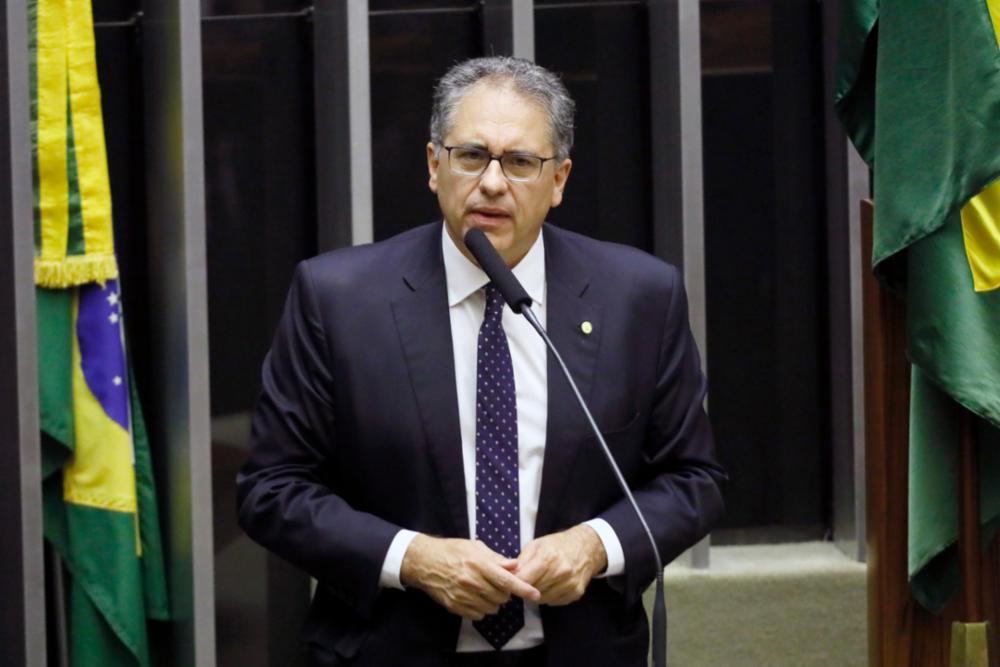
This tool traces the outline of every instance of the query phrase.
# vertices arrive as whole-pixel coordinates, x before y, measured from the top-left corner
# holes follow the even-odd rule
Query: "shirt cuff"
[[[411,542],[419,534],[413,530],[401,529],[395,536],[391,542],[382,565],[379,581],[379,585],[384,588],[393,588],[404,590],[404,587],[400,581],[400,571],[403,558]]]
[[[620,575],[624,573],[624,553],[619,539],[610,524],[604,519],[596,518],[583,523],[594,529],[604,546],[607,557],[607,568],[599,574],[595,578],[602,578]]]

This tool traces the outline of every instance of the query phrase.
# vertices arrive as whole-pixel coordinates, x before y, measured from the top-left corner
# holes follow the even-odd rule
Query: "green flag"
[[[909,575],[914,596],[931,611],[939,612],[957,587],[958,451],[961,407],[973,413],[973,427],[981,452],[982,521],[989,536],[1000,518],[1000,289],[1000,88],[1000,0],[854,0],[845,9],[841,72],[835,106],[855,144],[874,169],[875,213],[873,264],[886,283],[906,294],[908,318],[908,355],[912,363],[910,420]]]
[[[61,557],[68,574],[67,601],[70,664],[74,667],[144,667],[150,665],[146,618],[167,619],[169,615],[154,486],[146,432],[126,353],[121,299],[111,231],[110,198],[89,0],[30,0],[29,9],[32,161],[34,187],[35,263],[43,474],[44,533]]]
[[[877,41],[875,27],[878,14],[878,0],[845,0],[842,5],[842,13],[839,46],[838,79],[834,103],[836,110],[854,144],[867,163],[872,163],[874,131],[874,60]]]

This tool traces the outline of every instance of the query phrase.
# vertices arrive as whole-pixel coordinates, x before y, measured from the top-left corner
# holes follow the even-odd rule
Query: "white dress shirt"
[[[477,360],[477,341],[485,310],[484,287],[490,280],[481,269],[462,254],[442,224],[442,247],[447,286],[466,491],[467,514],[472,535],[476,535],[475,435]],[[541,485],[547,418],[547,351],[544,343],[525,318],[504,307],[502,325],[508,338],[515,381],[517,413],[521,548],[533,539]],[[535,243],[512,271],[533,300],[532,308],[542,325],[546,325],[544,242],[540,233]],[[402,588],[399,579],[400,567],[407,548],[417,533],[402,529],[392,541],[383,564],[380,583],[384,587]],[[502,648],[511,650],[531,648],[543,642],[543,632],[538,604],[524,601],[524,627]],[[601,577],[624,573],[624,557],[620,542],[610,525],[601,518],[585,522],[597,532],[607,552],[608,565]],[[456,648],[457,652],[492,651],[493,647],[480,635],[469,620],[463,619]]]

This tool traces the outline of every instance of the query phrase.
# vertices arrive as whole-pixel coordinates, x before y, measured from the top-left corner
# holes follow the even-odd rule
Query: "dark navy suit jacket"
[[[339,250],[302,262],[295,273],[282,320],[263,368],[262,390],[253,419],[251,452],[237,479],[239,522],[253,539],[311,574],[319,582],[304,637],[314,665],[444,666],[456,643],[460,621],[418,590],[380,589],[378,576],[389,545],[400,527],[440,536],[469,537],[469,530],[440,223],[422,226],[380,243]],[[724,511],[719,486],[726,476],[715,458],[711,430],[702,406],[707,388],[688,323],[685,293],[676,269],[636,249],[597,241],[544,224],[548,330],[590,406],[653,531],[665,563],[705,535]],[[640,596],[656,572],[645,533],[624,499],[552,355],[548,364],[548,420],[536,536],[559,531],[598,516],[608,521],[623,544],[625,574],[592,582],[583,598],[569,606],[541,608],[550,666],[645,665],[649,634]],[[589,336],[580,327],[585,320],[593,325]]]

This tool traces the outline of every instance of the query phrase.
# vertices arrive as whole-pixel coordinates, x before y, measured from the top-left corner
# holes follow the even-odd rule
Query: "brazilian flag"
[[[981,520],[988,538],[1000,524],[1000,0],[850,0],[844,4],[839,75],[835,106],[856,148],[874,169],[874,268],[887,285],[904,293],[907,304],[907,353],[912,364],[909,459],[909,576],[914,597],[930,610],[938,613],[958,587],[958,458],[963,410],[971,413],[974,435],[980,447]]]
[[[140,406],[125,356],[120,294],[117,280],[107,280],[104,285],[93,283],[62,290],[37,289],[39,331],[41,408],[43,434],[44,534],[59,552],[70,575],[68,591],[69,649],[72,667],[106,667],[150,665],[145,619],[169,619],[151,460]]]
[[[144,667],[150,665],[146,620],[169,618],[161,543],[148,441],[126,351],[121,296],[113,244],[110,192],[97,75],[90,0],[29,0],[29,22],[32,156],[33,160],[36,300],[37,306],[45,538],[56,548],[68,573],[67,604],[70,664],[74,667]]]

